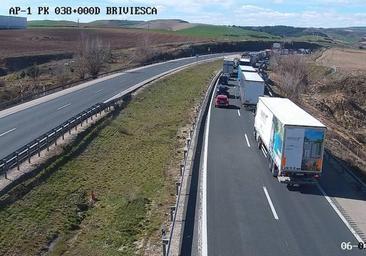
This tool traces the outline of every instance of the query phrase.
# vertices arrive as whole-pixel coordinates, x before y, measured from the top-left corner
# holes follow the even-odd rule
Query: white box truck
[[[228,76],[229,77],[233,74],[234,70],[234,66],[235,62],[234,63],[234,58],[226,58],[224,59],[223,68],[223,74]]]
[[[239,65],[246,66],[251,66],[251,58],[249,57],[242,57],[241,59],[240,57],[239,64]]]
[[[258,100],[259,97],[264,95],[265,82],[257,72],[249,72],[243,71],[242,66],[240,66],[240,69],[238,77],[239,83],[239,92],[241,101],[243,105],[253,105],[257,104]]]
[[[281,182],[287,183],[289,185],[314,183],[320,178],[322,171],[324,144],[326,128],[322,123],[299,107],[288,99],[282,98],[260,97],[257,105],[254,124],[254,133],[259,149],[263,150],[269,162],[269,168],[273,175]]]
[[[257,72],[257,71],[254,67],[250,66],[241,66],[239,67],[242,72]]]

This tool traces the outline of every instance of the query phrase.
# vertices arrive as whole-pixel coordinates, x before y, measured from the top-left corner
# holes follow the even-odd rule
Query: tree
[[[80,39],[75,65],[75,70],[78,75],[80,79],[84,79],[87,73],[94,78],[97,77],[101,70],[108,61],[110,61],[112,55],[110,45],[109,43],[104,43],[100,38],[96,37],[91,38],[84,35],[86,34],[81,34]]]
[[[304,56],[300,55],[293,55],[281,56],[277,55],[279,56],[274,56],[271,60],[270,68],[277,74],[279,81],[279,87],[281,87],[284,93],[289,97],[294,99],[298,98],[300,94],[304,92],[308,83],[307,70],[307,64]]]
[[[150,35],[148,34],[143,34],[142,38],[143,39],[139,41],[137,46],[136,49],[134,58],[137,58],[143,62],[146,62],[152,58],[154,54],[152,48],[151,49],[151,44]]]
[[[66,66],[60,66],[56,71],[56,79],[59,86],[62,86],[63,89],[65,85],[66,85],[69,79],[69,75],[68,68],[64,67]]]
[[[105,63],[109,61],[110,57],[109,53],[110,51],[108,46],[104,44],[100,38],[94,38],[90,39],[90,37],[86,42],[86,49],[85,53],[86,67],[88,72],[93,78],[97,77],[97,76],[103,67]]]
[[[27,69],[26,75],[31,78],[32,82],[32,84],[30,88],[31,91],[34,91],[38,86],[38,82],[40,74],[40,70],[36,63],[34,63],[31,67]]]

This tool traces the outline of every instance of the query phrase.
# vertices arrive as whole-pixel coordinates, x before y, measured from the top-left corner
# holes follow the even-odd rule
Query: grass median
[[[54,163],[43,170],[52,174],[34,184],[38,184],[27,193],[10,204],[0,209],[0,255],[36,255],[48,252],[52,255],[138,255],[161,255],[161,247],[159,240],[161,226],[168,218],[168,208],[174,201],[174,180],[177,174],[181,155],[177,153],[182,146],[177,132],[188,123],[192,114],[192,107],[199,102],[215,72],[223,62],[217,61],[213,63],[199,65],[176,74],[150,85],[134,97],[127,107],[117,116],[106,119],[93,128]],[[92,191],[97,199],[95,203],[89,203]],[[28,186],[29,182],[16,187],[18,191]]]

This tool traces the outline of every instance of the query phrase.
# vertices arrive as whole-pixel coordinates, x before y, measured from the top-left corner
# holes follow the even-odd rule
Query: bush
[[[0,81],[0,87],[5,87],[5,81],[1,80]]]
[[[278,74],[279,80],[279,85],[287,96],[291,98],[298,98],[300,94],[304,92],[308,83],[308,77],[307,64],[303,55],[288,55],[286,56],[274,56],[270,63],[271,68],[274,72]]]

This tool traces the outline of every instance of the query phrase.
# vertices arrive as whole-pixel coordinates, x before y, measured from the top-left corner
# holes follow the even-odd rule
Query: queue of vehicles
[[[322,171],[326,127],[319,121],[287,98],[280,98],[264,96],[265,82],[259,73],[250,63],[250,58],[245,56],[239,59],[225,59],[223,67],[223,73],[219,80],[219,84],[216,91],[215,107],[228,107],[230,95],[227,85],[228,81],[233,77],[233,73],[236,73],[241,104],[246,107],[251,106],[255,109],[254,130],[254,135],[259,149],[262,150],[268,161],[269,168],[273,176],[277,178],[279,182],[286,183],[288,186],[306,184],[313,184],[320,178]]]

